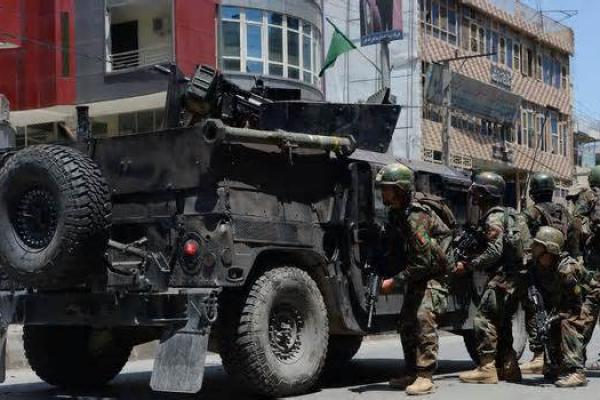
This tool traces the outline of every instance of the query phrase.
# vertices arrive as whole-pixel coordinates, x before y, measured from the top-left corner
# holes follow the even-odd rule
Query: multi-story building
[[[271,86],[300,89],[304,98],[322,100],[321,80],[317,77],[322,57],[322,6],[320,0],[48,0],[42,1],[0,0],[0,93],[7,96],[11,104],[11,122],[17,129],[17,145],[41,143],[59,138],[64,129],[74,128],[74,105],[82,104],[89,105],[95,135],[150,131],[162,125],[167,78],[151,67],[156,64],[176,63],[189,76],[200,63],[221,68],[235,82],[246,88],[253,86],[255,77],[260,76]]]
[[[559,183],[558,195],[564,197],[573,179],[573,152],[572,95],[570,60],[574,52],[574,35],[571,29],[514,0],[415,0],[402,2],[405,28],[403,43],[390,44],[392,63],[392,89],[405,109],[397,130],[394,151],[395,157],[425,160],[434,163],[442,163],[445,107],[432,103],[426,95],[426,74],[432,63],[463,56],[481,56],[449,63],[453,73],[468,80],[477,94],[470,102],[488,102],[490,108],[504,106],[494,103],[490,93],[509,92],[520,102],[520,110],[512,122],[498,121],[484,116],[464,107],[452,110],[449,130],[449,165],[470,170],[489,169],[502,172],[508,182],[507,203],[518,207],[528,171],[545,171],[553,175]],[[346,71],[339,65],[337,82],[344,81],[350,100],[358,99],[365,91],[365,84],[376,88],[380,81],[373,68],[354,55],[348,55],[346,62],[354,66]],[[331,7],[325,8],[353,40],[359,36],[357,2],[331,0]],[[376,60],[378,55],[377,47],[366,52]]]

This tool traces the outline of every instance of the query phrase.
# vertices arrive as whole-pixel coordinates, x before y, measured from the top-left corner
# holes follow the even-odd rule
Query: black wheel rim
[[[14,216],[13,223],[15,231],[24,244],[33,249],[41,249],[47,247],[53,238],[57,227],[58,219],[58,207],[55,198],[51,192],[47,190],[38,188],[26,191],[19,196],[14,203]]]
[[[295,361],[300,358],[302,354],[303,336],[303,330],[305,323],[303,315],[299,312],[297,308],[289,304],[280,304],[273,308],[270,314],[269,325],[269,340],[273,353],[279,361],[286,363],[290,363]]]

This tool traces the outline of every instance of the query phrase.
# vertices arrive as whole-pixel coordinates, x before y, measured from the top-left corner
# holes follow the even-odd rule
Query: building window
[[[535,119],[533,111],[522,111],[521,132],[521,141],[523,145],[526,145],[530,148],[535,149],[537,142],[536,138]]]
[[[319,31],[309,23],[295,17],[254,9],[223,6],[221,10],[222,50],[222,68],[226,71],[233,71],[244,72],[252,74],[284,77],[315,85],[319,84],[318,74],[320,69],[320,43],[321,37]]]
[[[523,62],[523,73],[525,76],[532,77],[534,73],[533,74],[535,63],[535,62],[533,54],[533,50],[529,48],[527,48],[525,54],[525,59]]]
[[[561,124],[560,128],[561,132],[562,149],[562,153],[566,158],[568,155],[569,144],[568,135],[568,127],[566,122],[565,122]]]
[[[568,73],[568,67],[564,65],[563,64],[561,71],[561,80],[562,84],[561,85],[563,89],[567,89],[568,85],[568,78],[569,80]]]
[[[499,41],[499,53],[498,62],[501,64],[506,64],[506,42],[505,38],[501,37]]]
[[[551,113],[550,116],[550,129],[552,140],[552,153],[556,154],[560,154],[561,150],[560,148],[559,135],[558,121],[558,117],[555,113]]]
[[[420,18],[425,32],[451,44],[457,45],[458,24],[456,0],[424,0],[419,3],[420,7]]]
[[[538,80],[542,80],[543,68],[543,62],[542,55],[540,55],[538,54],[536,58],[537,61],[535,71],[535,78]]]
[[[513,67],[515,71],[520,71],[521,69],[521,46],[518,42],[513,45]]]

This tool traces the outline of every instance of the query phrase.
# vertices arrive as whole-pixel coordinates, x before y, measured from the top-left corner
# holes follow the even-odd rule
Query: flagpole
[[[334,23],[327,17],[326,18],[327,22],[329,22],[334,29],[336,31],[342,35],[346,40],[354,45],[354,49],[368,62],[378,71],[381,76],[381,80],[385,80],[385,78],[382,70],[378,67],[376,63],[374,62],[361,51],[344,33],[340,31]]]

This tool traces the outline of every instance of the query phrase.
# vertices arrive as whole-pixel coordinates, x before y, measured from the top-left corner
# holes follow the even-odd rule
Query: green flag
[[[356,48],[352,41],[345,36],[329,19],[326,20],[332,25],[334,29],[334,33],[332,37],[326,58],[324,65],[322,69],[319,74],[319,78],[324,74],[325,70],[329,68],[335,64],[337,57],[343,54]]]

